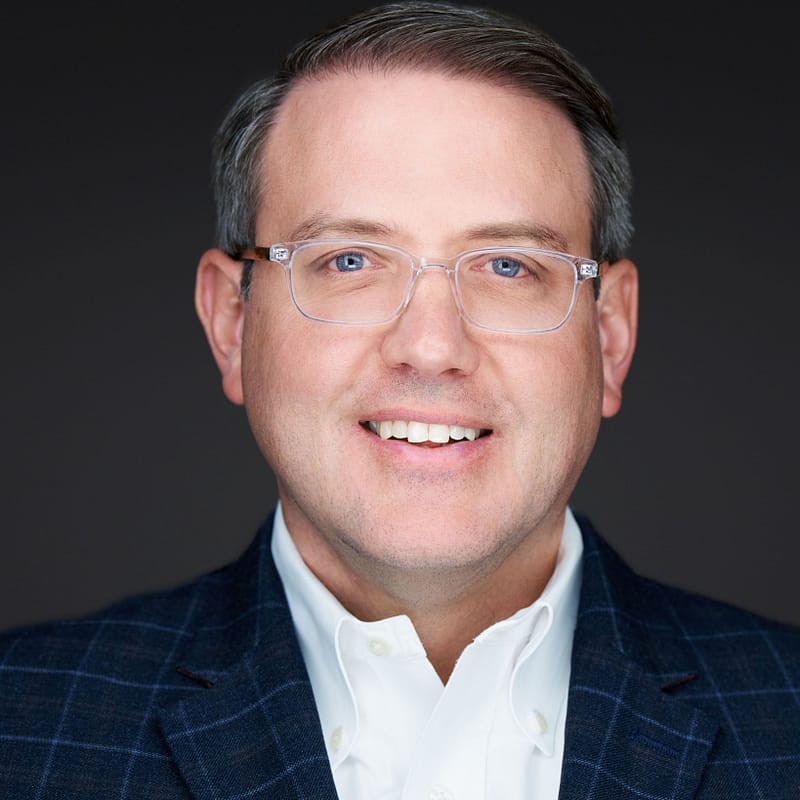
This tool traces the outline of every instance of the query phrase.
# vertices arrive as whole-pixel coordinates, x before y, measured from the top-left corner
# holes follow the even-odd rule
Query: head
[[[608,99],[584,69],[561,47],[535,28],[490,11],[432,3],[396,3],[363,12],[295,47],[279,74],[246,90],[222,123],[215,151],[220,246],[202,255],[195,299],[230,400],[244,404],[255,436],[276,477],[287,523],[304,558],[334,591],[359,580],[413,603],[421,586],[467,586],[515,561],[554,558],[566,504],[592,449],[601,417],[616,413],[635,342],[636,270],[623,256],[630,237],[628,165]],[[329,325],[301,316],[291,303],[284,268],[274,263],[245,264],[238,256],[246,249],[309,238],[351,238],[401,247],[428,263],[452,266],[460,252],[494,245],[556,249],[609,264],[599,294],[579,283],[570,317],[556,330],[540,334],[505,333],[475,327],[459,313],[451,272],[433,268],[420,273],[401,316],[374,326]],[[444,429],[453,432],[447,443],[381,437],[382,429],[408,421],[422,424],[432,440]],[[413,593],[402,588],[409,575],[417,576]]]
[[[407,69],[427,69],[451,76],[487,82],[545,99],[564,113],[581,137],[591,176],[592,257],[601,262],[613,263],[625,256],[632,234],[630,206],[631,172],[610,99],[586,69],[556,41],[530,24],[488,9],[442,3],[413,1],[387,4],[358,14],[298,44],[285,59],[280,71],[246,89],[229,111],[215,138],[214,169],[218,246],[232,257],[254,245],[256,213],[270,184],[263,182],[260,167],[264,142],[289,91],[298,83],[327,75],[362,70],[377,72]],[[248,290],[250,267],[245,266],[243,291]]]

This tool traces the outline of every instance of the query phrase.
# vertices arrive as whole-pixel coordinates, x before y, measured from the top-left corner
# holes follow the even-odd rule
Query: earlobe
[[[605,418],[614,416],[621,406],[623,385],[629,370],[635,349],[638,318],[638,274],[635,265],[626,258],[610,265],[603,275],[597,310],[602,356],[604,383],[602,414]]]
[[[219,249],[210,249],[201,256],[197,269],[195,291],[195,308],[205,332],[215,360],[222,376],[223,391],[231,402],[241,405],[243,401],[241,370],[242,335],[244,318],[244,302],[240,290],[242,263],[232,259]]]

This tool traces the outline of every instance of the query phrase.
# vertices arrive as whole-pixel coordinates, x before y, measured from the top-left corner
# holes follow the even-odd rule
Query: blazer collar
[[[688,660],[683,647],[670,647],[668,643],[676,633],[655,585],[636,577],[591,528],[586,519],[579,519],[584,536],[584,560],[581,598],[574,639],[560,800],[659,798],[686,800],[694,796],[720,723],[681,698],[681,686],[703,678],[695,664]]]

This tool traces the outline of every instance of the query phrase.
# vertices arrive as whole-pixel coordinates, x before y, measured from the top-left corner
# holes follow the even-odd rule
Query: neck
[[[539,527],[511,551],[491,565],[486,558],[479,564],[452,568],[408,570],[377,565],[350,551],[344,556],[319,537],[308,537],[292,529],[292,536],[302,558],[316,576],[350,613],[362,620],[369,621],[405,614],[413,623],[430,661],[443,683],[447,682],[458,658],[466,646],[486,628],[534,602],[542,593],[554,570],[561,539],[564,515],[563,511],[554,524]]]

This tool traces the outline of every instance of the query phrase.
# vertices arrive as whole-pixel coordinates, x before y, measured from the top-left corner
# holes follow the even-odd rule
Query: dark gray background
[[[131,593],[171,586],[237,557],[274,501],[273,480],[250,438],[243,412],[226,401],[192,304],[195,262],[214,237],[209,172],[210,136],[239,90],[275,67],[286,45],[335,16],[367,4],[340,2],[320,10],[294,3],[274,15],[264,3],[227,2],[206,13],[194,5],[81,10],[31,5],[2,13],[2,310],[2,549],[0,557],[0,627],[81,613]],[[788,11],[691,4],[497,2],[499,8],[524,12],[576,52],[615,98],[636,174],[634,258],[642,271],[641,337],[620,416],[603,424],[598,446],[574,499],[638,571],[781,619],[800,623],[799,546],[794,513],[798,427],[796,398],[800,163],[796,44]]]

